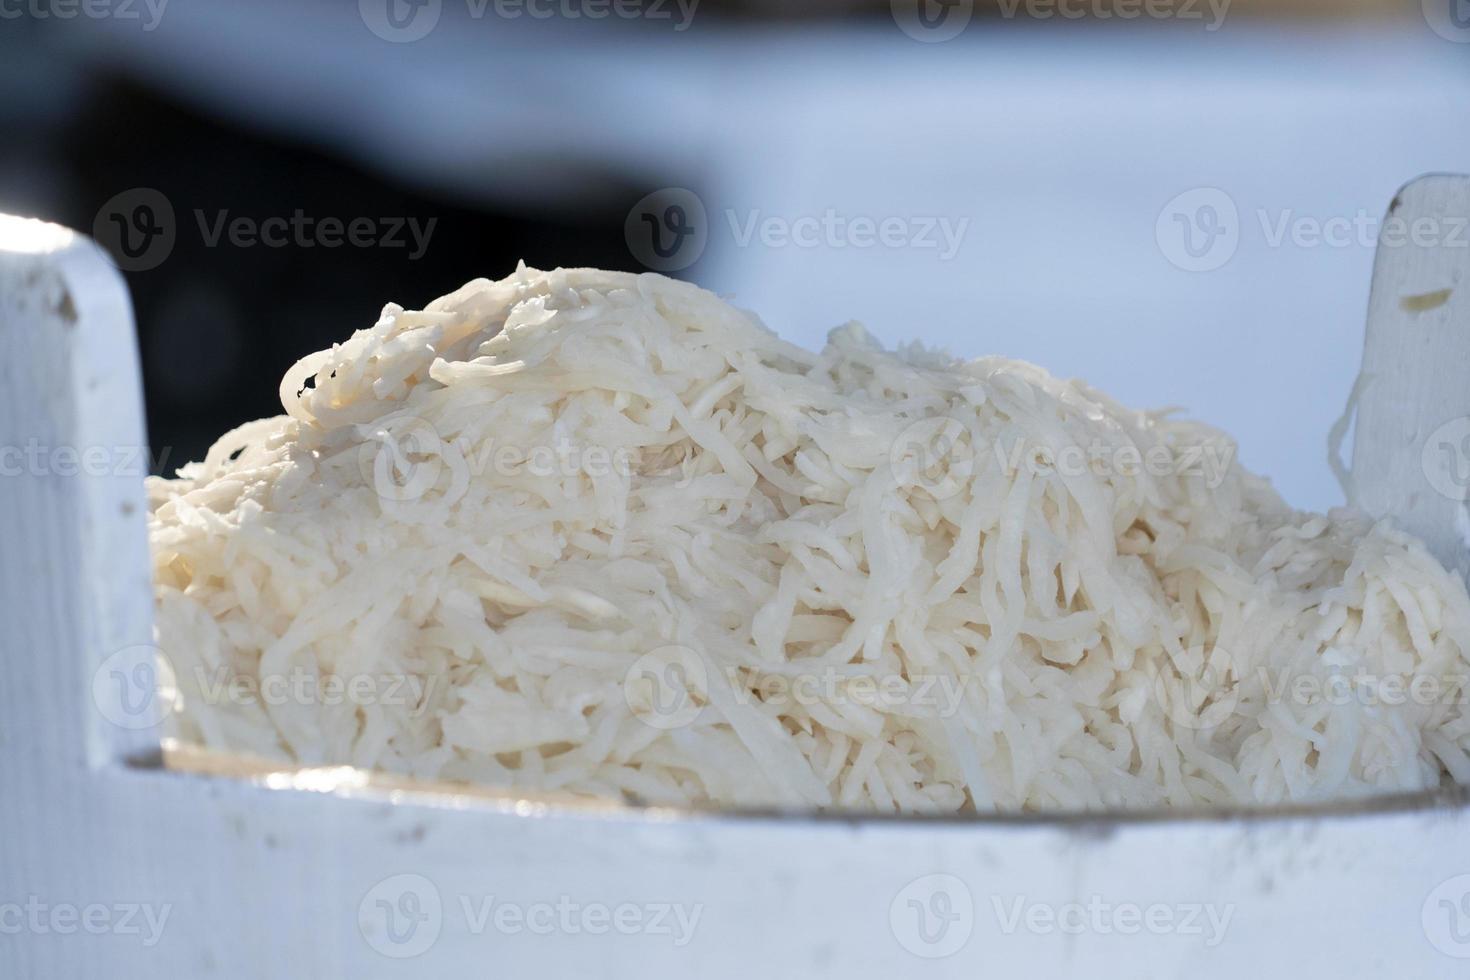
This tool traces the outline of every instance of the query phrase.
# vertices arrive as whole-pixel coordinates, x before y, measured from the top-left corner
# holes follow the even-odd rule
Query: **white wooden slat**
[[[138,480],[122,474],[79,477],[49,472],[0,477],[0,951],[3,980],[230,978],[740,977],[1053,976],[1234,978],[1239,976],[1460,977],[1470,948],[1443,925],[1470,879],[1470,815],[1463,806],[1346,805],[1323,813],[1197,820],[904,822],[589,814],[533,808],[491,808],[451,795],[434,802],[301,788],[313,781],[215,779],[123,764],[154,736],[116,733],[91,695],[91,672],[115,649],[144,637],[149,611],[143,553]],[[122,284],[87,241],[35,235],[0,246],[0,445],[113,446],[142,443],[136,365]],[[549,932],[479,920],[488,900],[520,909],[678,903],[701,914],[691,942],[646,930],[627,935],[556,923]],[[1059,912],[1068,903],[1165,907],[1179,918],[1209,902],[1230,921],[1219,943],[1204,932],[1041,928],[1007,924],[1014,909]],[[915,913],[942,913],[964,943],[948,958],[926,959]],[[101,934],[62,933],[49,912],[106,905],[113,924]],[[124,908],[141,905],[169,916],[158,940],[116,927]],[[945,873],[947,905],[916,878]],[[390,913],[407,945],[384,939]],[[438,897],[439,912],[405,901]]]
[[[1470,516],[1465,503],[1470,494],[1470,176],[1431,175],[1407,184],[1393,200],[1380,233],[1371,294],[1356,415],[1350,501],[1376,516],[1392,516],[1408,531],[1422,538],[1439,559],[1464,574],[1470,571]]]

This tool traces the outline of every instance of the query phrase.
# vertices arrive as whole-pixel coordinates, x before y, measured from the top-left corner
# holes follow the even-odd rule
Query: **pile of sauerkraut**
[[[695,287],[655,275],[523,268],[501,282],[475,281],[417,313],[389,304],[376,325],[294,366],[280,388],[286,415],[240,427],[175,479],[150,481],[159,642],[178,690],[177,735],[192,744],[306,762],[351,764],[419,777],[664,804],[773,805],[909,812],[1136,807],[1315,800],[1470,781],[1466,589],[1414,540],[1344,510],[1326,516],[1290,511],[1264,481],[1234,464],[1232,442],[1207,426],[1122,407],[1095,390],[1001,357],[962,362],[913,344],[889,353],[855,324],[836,329],[819,355],[783,342],[752,316]]]

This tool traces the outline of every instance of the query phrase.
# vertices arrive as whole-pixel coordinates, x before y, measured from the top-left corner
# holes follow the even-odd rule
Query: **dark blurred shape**
[[[317,151],[278,141],[199,115],[131,83],[110,79],[101,84],[61,132],[22,142],[46,163],[20,168],[14,147],[7,162],[7,207],[29,202],[35,214],[85,231],[114,222],[127,233],[137,189],[158,190],[172,209],[173,244],[161,260],[126,274],[137,312],[154,468],[169,471],[202,455],[218,435],[244,421],[281,412],[276,392],[281,375],[295,360],[373,324],[388,301],[415,308],[479,276],[503,277],[522,259],[533,266],[580,265],[626,268],[632,264],[622,235],[626,208],[641,192],[606,175],[594,200],[575,213],[532,216],[484,210],[395,183]],[[355,246],[347,233],[355,220],[363,233]],[[24,186],[44,173],[46,186]],[[166,220],[152,208],[147,220]]]

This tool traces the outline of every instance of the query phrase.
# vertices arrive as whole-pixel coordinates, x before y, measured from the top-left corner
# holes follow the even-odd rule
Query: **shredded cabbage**
[[[1430,787],[1470,777],[1470,717],[1464,709],[1470,613],[1465,587],[1411,538],[1354,512],[1296,513],[1234,460],[1234,443],[1206,425],[1124,408],[1093,389],[1001,357],[962,362],[914,344],[888,353],[855,324],[834,330],[820,355],[783,342],[756,319],[698,288],[655,275],[523,268],[501,282],[478,280],[414,313],[389,304],[377,324],[291,368],[281,384],[284,415],[238,428],[175,479],[149,481],[160,644],[181,695],[177,734],[195,744],[316,764],[350,764],[414,776],[668,804],[769,805],[909,812],[1054,810],[1300,801]]]

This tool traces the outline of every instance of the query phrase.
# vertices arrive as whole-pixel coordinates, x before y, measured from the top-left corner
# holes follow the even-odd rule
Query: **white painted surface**
[[[1442,561],[1464,574],[1470,573],[1470,418],[1470,210],[1470,177],[1440,175],[1421,178],[1402,189],[1393,201],[1385,227],[1387,242],[1378,249],[1365,340],[1353,453],[1354,503],[1373,514],[1393,514],[1406,529],[1424,539]]]
[[[126,475],[74,476],[45,472],[0,478],[0,612],[8,625],[0,656],[0,977],[33,980],[97,976],[113,978],[636,977],[1195,977],[1462,977],[1470,950],[1470,809],[1459,803],[1200,819],[1099,821],[991,820],[952,822],[777,819],[587,812],[326,789],[324,773],[247,782],[124,765],[149,735],[118,736],[118,704],[91,696],[92,671],[112,652],[146,640],[150,613],[139,481]],[[67,239],[59,247],[0,250],[0,444],[122,448],[142,443],[137,374],[125,294],[117,277],[85,239]],[[687,942],[643,926],[674,904],[694,923]],[[642,931],[593,933],[598,924],[636,918]]]

